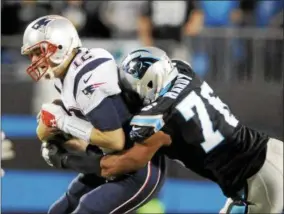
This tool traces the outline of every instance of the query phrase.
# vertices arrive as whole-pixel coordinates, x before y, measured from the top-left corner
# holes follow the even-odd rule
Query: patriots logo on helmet
[[[43,18],[36,22],[32,27],[33,29],[38,30],[39,30],[44,27],[51,21],[53,20],[50,18],[44,17],[46,18]]]
[[[82,91],[86,96],[90,97],[97,88],[106,83],[104,82],[100,83],[96,83],[88,86],[84,89]]]

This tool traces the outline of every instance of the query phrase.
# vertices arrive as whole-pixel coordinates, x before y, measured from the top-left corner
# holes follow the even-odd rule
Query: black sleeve
[[[138,143],[143,143],[143,141],[155,133],[155,128],[153,127],[145,126],[141,126],[135,125],[134,127],[133,125],[131,132],[129,134],[131,141]]]
[[[132,127],[132,129],[130,133],[130,139],[133,141],[141,143],[142,142],[149,137],[155,133],[163,129],[164,126],[172,116],[171,111],[172,106],[174,105],[175,99],[172,99],[168,97],[160,97],[157,101],[141,109],[140,113],[136,114],[132,119],[130,123]]]

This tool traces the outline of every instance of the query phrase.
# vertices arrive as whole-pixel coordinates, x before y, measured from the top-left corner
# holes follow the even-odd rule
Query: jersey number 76
[[[206,153],[211,150],[224,140],[224,136],[220,132],[219,130],[214,131],[212,121],[211,121],[205,105],[203,101],[199,95],[194,91],[193,91],[177,105],[176,108],[179,111],[186,121],[188,121],[193,118],[196,113],[201,123],[202,133],[205,141],[201,143],[201,145]],[[207,100],[209,104],[221,114],[223,115],[226,122],[233,127],[237,127],[238,121],[230,112],[227,106],[217,97],[212,96],[213,91],[205,81],[201,86],[201,91],[200,95]],[[196,112],[192,111],[195,106]]]

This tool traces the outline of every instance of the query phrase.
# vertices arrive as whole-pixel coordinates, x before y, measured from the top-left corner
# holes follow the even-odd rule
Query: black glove
[[[87,152],[89,153],[84,152],[84,153],[76,153],[70,154],[72,153],[67,153],[62,155],[62,164],[63,168],[66,168],[74,170],[81,173],[88,174],[96,174],[97,176],[101,176],[101,172],[100,161],[103,156],[102,154],[93,152]]]
[[[95,175],[101,176],[101,172],[100,161],[103,156],[103,155],[100,151],[99,153],[88,149],[87,152],[77,153],[71,153],[65,152],[58,147],[57,145],[53,144],[44,143],[43,142],[41,152],[42,150],[42,156],[47,163],[51,166],[58,168],[64,168],[71,169],[80,173],[86,173],[84,174],[92,173],[97,174]]]
[[[62,161],[66,155],[66,153],[61,150],[60,149],[57,145],[48,143],[42,143],[41,149],[41,153],[43,158],[47,164],[53,167],[60,168],[65,168],[62,163]]]

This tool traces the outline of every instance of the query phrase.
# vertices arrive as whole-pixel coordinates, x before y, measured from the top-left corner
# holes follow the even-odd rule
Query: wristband
[[[68,133],[77,138],[82,139],[88,142],[90,141],[91,131],[92,133],[93,126],[91,123],[79,118],[72,116],[66,116],[64,119],[64,121],[62,129],[65,133]]]

